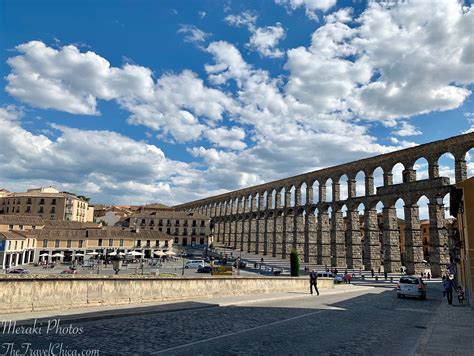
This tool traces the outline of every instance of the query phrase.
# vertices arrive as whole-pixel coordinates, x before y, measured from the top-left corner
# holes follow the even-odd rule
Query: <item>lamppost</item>
[[[186,254],[184,252],[181,254],[182,262],[182,276],[184,276],[185,263],[184,258]]]

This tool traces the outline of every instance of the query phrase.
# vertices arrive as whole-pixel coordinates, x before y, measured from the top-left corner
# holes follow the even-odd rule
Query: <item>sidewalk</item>
[[[446,298],[444,298],[432,318],[425,333],[420,342],[415,353],[416,356],[424,355],[437,356],[454,355],[459,356],[463,355],[470,356],[474,355],[474,339],[473,335],[474,325],[474,309],[469,305],[459,305],[455,296],[453,296],[453,305],[448,305]]]
[[[163,302],[132,304],[74,309],[5,314],[0,315],[0,321],[18,321],[17,325],[28,324],[34,320],[40,321],[55,318],[59,318],[64,321],[67,320],[93,320],[97,319],[145,314],[207,308],[222,306],[239,305],[258,302],[299,298],[307,297],[311,297],[310,293],[302,292],[281,292],[273,293],[244,295],[208,298],[197,298],[178,300]],[[321,296],[343,293],[363,291],[373,289],[373,287],[350,285],[341,285],[329,290],[320,290]]]

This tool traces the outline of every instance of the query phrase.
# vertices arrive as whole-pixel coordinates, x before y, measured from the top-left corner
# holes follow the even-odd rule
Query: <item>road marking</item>
[[[220,339],[231,336],[236,335],[270,326],[276,325],[290,321],[295,320],[323,312],[324,310],[319,310],[315,312],[308,313],[294,317],[273,322],[247,329],[229,333],[213,337],[182,345],[158,351],[154,353],[150,353],[155,355],[164,353],[192,346],[203,343]]]
[[[430,314],[431,312],[427,310],[423,309],[406,308],[395,308],[395,310],[400,311],[405,311],[414,312]]]

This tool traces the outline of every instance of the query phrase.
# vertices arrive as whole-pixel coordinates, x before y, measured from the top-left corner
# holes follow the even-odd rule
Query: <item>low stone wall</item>
[[[309,292],[309,278],[274,277],[254,277],[168,278],[147,277],[149,278],[110,276],[85,276],[31,277],[18,276],[0,278],[0,314],[52,310],[131,304],[224,296],[296,291],[297,292]],[[328,278],[318,278],[318,289],[327,289],[334,288],[333,280]]]

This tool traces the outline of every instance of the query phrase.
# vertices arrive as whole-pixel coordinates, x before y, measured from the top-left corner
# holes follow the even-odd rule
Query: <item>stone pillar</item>
[[[364,253],[363,258],[364,266],[365,270],[370,270],[372,267],[375,271],[380,267],[381,263],[380,258],[380,239],[379,241],[380,230],[378,224],[377,213],[378,212],[374,209],[367,208],[364,213]]]
[[[217,221],[214,226],[215,226],[215,231],[214,236],[215,234],[216,240],[217,242],[221,242],[222,238],[221,239],[222,230],[222,226],[221,228],[222,223],[221,221]]]
[[[430,226],[430,257],[431,269],[433,277],[441,277],[446,270],[450,260],[449,257],[449,249],[447,229],[445,228],[444,217],[444,205],[440,206],[436,203],[436,198],[433,198],[432,202],[428,203]]]
[[[301,206],[302,204],[301,186],[295,188],[295,207]]]
[[[250,219],[252,219],[248,216],[246,216],[243,221],[242,241],[242,251],[250,252],[249,251],[250,240],[249,242],[250,235]]]
[[[308,257],[306,253],[305,236],[305,221],[302,209],[298,210],[300,211],[296,211],[294,218],[294,237],[295,247],[298,252],[300,256],[302,256],[303,260],[306,261]]]
[[[291,190],[287,189],[285,189],[285,197],[284,206],[287,207],[291,207]]]
[[[416,172],[417,171],[412,168],[414,167],[407,167],[402,173],[403,179],[403,183],[407,183],[414,182],[417,180]]]
[[[317,237],[318,254],[317,259],[317,263],[320,265],[327,265],[329,268],[331,265],[331,257],[330,236],[330,232],[329,215],[326,210],[323,212],[319,212],[318,216]]]
[[[384,169],[383,179],[384,181],[384,186],[388,186],[393,185],[393,175],[391,171],[389,172],[386,171],[386,169]]]
[[[366,175],[365,180],[365,194],[366,196],[370,196],[375,194],[374,183],[374,179],[373,175]]]
[[[290,253],[293,247],[294,233],[294,217],[293,212],[290,208],[290,210],[286,210],[284,213],[283,230],[283,239],[282,254],[282,258],[286,258]]]
[[[306,192],[306,205],[310,206],[313,202],[313,190],[312,185],[309,184],[311,183],[307,183]]]
[[[349,178],[348,181],[348,198],[352,198],[356,197],[357,193],[356,192],[356,180],[353,178]]]
[[[428,169],[429,179],[439,178],[439,166],[437,161],[431,160],[430,160],[428,165]]]
[[[383,234],[384,252],[384,272],[398,273],[401,267],[400,250],[400,239],[398,227],[398,221],[395,207],[383,207],[383,224],[384,230]]]
[[[230,217],[225,217],[224,226],[223,243],[229,245],[231,245],[232,242],[231,237],[232,239],[231,230],[231,224]]]
[[[241,217],[238,221],[237,219],[236,230],[236,241],[238,241],[236,248],[240,249],[242,252],[243,248],[243,220]]]
[[[340,199],[340,183],[338,182],[333,182],[332,187],[332,200],[333,202],[341,200]]]
[[[335,209],[332,211],[331,222],[331,230],[330,234],[331,240],[331,265],[335,267],[347,267],[346,258],[345,233],[343,213]]]
[[[272,194],[271,192],[267,192],[266,203],[266,210],[271,210],[272,208]]]
[[[407,269],[407,273],[417,275],[424,271],[423,258],[423,247],[420,227],[419,214],[419,207],[415,204],[413,205],[407,205],[404,207],[405,219],[405,265]]]
[[[284,217],[281,211],[276,211],[275,216],[274,234],[275,242],[275,254],[278,256],[282,256],[283,246],[283,239]]]
[[[465,159],[456,157],[455,162],[455,182],[458,183],[462,181],[467,179],[467,167]]]
[[[275,198],[275,209],[280,208],[282,207],[281,202],[281,189],[278,188],[276,191]]]
[[[275,218],[273,213],[267,215],[267,222],[266,226],[267,230],[267,245],[266,243],[267,249],[267,254],[271,254],[272,256],[276,256],[276,250],[275,229]]]
[[[263,234],[262,247],[261,252],[262,250],[263,255],[267,255],[271,250],[270,246],[270,242],[273,234],[273,219],[267,212],[261,220],[262,222],[263,220]]]
[[[327,201],[326,192],[326,185],[324,184],[320,184],[319,187],[319,202],[325,202]]]
[[[253,215],[249,220],[249,232],[248,239],[249,237],[248,252],[251,253],[257,253],[257,249],[256,245],[257,241],[258,228],[257,226],[258,222],[256,218]]]
[[[262,253],[266,254],[266,249],[264,253],[264,244],[266,243],[265,239],[266,233],[266,220],[263,214],[264,213],[257,215],[257,232],[256,253],[258,254]]]
[[[252,212],[256,212],[258,209],[259,199],[259,195],[255,194],[250,198],[251,200],[251,207],[250,211]]]
[[[239,228],[241,229],[241,225],[239,226],[237,218],[231,222],[231,227],[230,231],[232,244],[233,248],[236,249],[238,245],[239,237]]]
[[[356,210],[348,210],[347,215],[347,220],[348,224],[347,229],[347,267],[357,269],[362,268],[362,257],[361,234],[359,212]]]
[[[305,259],[305,262],[313,263],[317,263],[317,259],[316,228],[316,217],[313,212],[307,211],[307,214],[305,216],[305,232],[304,230],[305,236],[304,235],[305,243],[305,256],[308,256],[308,260]]]

